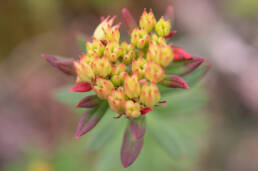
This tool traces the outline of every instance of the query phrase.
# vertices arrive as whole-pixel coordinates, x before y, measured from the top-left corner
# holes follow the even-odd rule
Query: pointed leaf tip
[[[90,95],[92,96],[88,96],[82,99],[76,106],[76,107],[83,108],[93,108],[97,106],[98,104],[99,106],[100,101],[96,95]]]
[[[49,55],[43,54],[41,56],[54,67],[58,69],[64,73],[68,75],[75,75],[75,69],[73,63],[72,58],[66,58],[58,56],[53,55]]]
[[[168,39],[174,36],[177,32],[178,31],[174,30],[172,31],[166,36],[163,37],[166,39]]]
[[[76,86],[70,89],[70,92],[87,92],[91,90],[92,88],[91,84],[87,82],[80,82],[82,83],[77,83]]]
[[[163,81],[162,80],[161,85],[171,88],[178,88],[189,89],[189,87],[185,80],[179,76],[175,75],[167,75]]]
[[[128,9],[124,8],[122,10],[122,14],[126,27],[128,31],[128,33],[131,33],[133,29],[137,27],[136,21],[135,20],[131,14]]]
[[[143,137],[145,134],[145,129],[146,131],[145,124],[145,117],[143,116],[141,117],[140,117],[136,119],[131,120],[130,123],[130,130],[132,134],[135,139],[139,139]]]
[[[152,111],[152,109],[150,108],[144,108],[142,109],[141,110],[141,115],[144,115]]]
[[[124,168],[126,168],[128,167],[135,161],[139,154],[142,148],[143,144],[143,137],[139,139],[135,139],[132,134],[128,127],[124,134],[122,147],[121,150],[121,161]]]
[[[173,61],[175,61],[188,60],[192,59],[192,55],[187,52],[183,49],[179,47],[172,47],[172,48],[174,55]]]

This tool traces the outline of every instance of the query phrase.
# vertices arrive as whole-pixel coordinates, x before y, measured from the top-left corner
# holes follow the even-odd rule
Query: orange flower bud
[[[125,110],[126,116],[130,117],[135,118],[139,117],[141,115],[140,110],[140,104],[136,102],[134,102],[130,100],[128,101],[126,101],[125,106]]]

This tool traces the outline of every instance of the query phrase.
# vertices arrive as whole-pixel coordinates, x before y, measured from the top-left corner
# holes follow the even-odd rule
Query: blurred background
[[[198,147],[194,153],[194,157],[168,161],[162,170],[235,171],[258,171],[258,165],[258,50],[258,0],[124,0],[14,0],[12,1],[1,1],[0,10],[0,149],[0,170],[9,171],[66,171],[74,170],[79,171],[110,170],[120,170],[122,168],[113,169],[110,165],[120,164],[119,157],[119,152],[113,154],[113,149],[120,150],[121,138],[118,138],[119,144],[106,142],[102,143],[105,148],[100,148],[94,152],[86,149],[87,136],[81,140],[75,141],[73,137],[79,115],[75,114],[72,107],[66,105],[68,99],[76,104],[77,96],[72,99],[62,92],[67,92],[66,85],[71,85],[74,79],[60,73],[45,62],[40,55],[44,53],[72,57],[76,57],[81,53],[75,36],[82,32],[86,38],[90,37],[100,20],[100,16],[117,15],[117,21],[121,21],[121,10],[126,6],[138,20],[144,8],[152,8],[157,18],[164,14],[168,5],[173,5],[175,12],[175,16],[170,16],[173,20],[173,26],[178,32],[174,39],[174,43],[184,48],[192,54],[205,57],[212,64],[212,68],[195,91],[187,95],[188,103],[177,98],[171,110],[176,110],[189,120],[189,116],[184,113],[197,113],[195,120],[190,117],[192,122],[190,129],[196,128],[202,125],[193,136],[199,138],[195,142]],[[167,157],[161,152],[157,151],[158,156],[146,153],[153,150],[150,143],[145,142],[148,146],[142,156],[140,156],[135,165],[144,165],[141,169],[134,168],[133,170],[148,170],[147,166],[157,158]],[[127,39],[125,28],[122,24],[122,38]],[[189,126],[188,122],[179,119],[178,123]],[[185,162],[188,158],[191,162]]]

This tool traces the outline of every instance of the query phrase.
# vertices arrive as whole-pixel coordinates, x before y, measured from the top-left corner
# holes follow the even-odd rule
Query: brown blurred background
[[[258,0],[140,0],[25,0],[1,1],[0,5],[0,114],[0,168],[7,164],[21,159],[25,151],[24,147],[34,143],[51,150],[65,137],[72,135],[76,124],[77,116],[71,114],[72,110],[54,100],[51,94],[57,88],[67,84],[71,84],[74,80],[53,69],[39,56],[43,53],[57,54],[65,56],[76,57],[80,52],[74,35],[81,32],[90,37],[99,20],[100,16],[115,15],[121,20],[121,9],[125,7],[131,11],[134,17],[138,19],[142,12],[143,8],[152,8],[158,17],[164,13],[168,5],[173,5],[175,10],[174,27],[179,32],[175,37],[175,42],[197,56],[205,56],[213,66],[206,78],[207,89],[211,102],[207,109],[210,113],[211,125],[209,130],[207,146],[203,152],[196,170],[223,171],[258,171],[258,56]]]

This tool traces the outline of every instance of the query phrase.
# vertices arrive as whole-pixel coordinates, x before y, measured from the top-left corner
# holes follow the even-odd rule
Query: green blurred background
[[[100,20],[100,16],[117,15],[117,21],[121,21],[121,10],[125,7],[131,11],[134,17],[138,19],[144,8],[152,8],[157,18],[163,15],[168,5],[173,5],[175,10],[175,17],[173,17],[173,26],[178,32],[174,39],[174,43],[183,47],[188,51],[197,56],[204,56],[212,64],[212,68],[203,80],[188,91],[176,91],[163,97],[168,100],[168,105],[157,110],[149,115],[147,133],[143,150],[140,156],[132,167],[126,170],[142,171],[146,170],[177,171],[207,170],[212,171],[258,171],[258,165],[258,81],[257,77],[258,73],[258,0],[140,0],[18,0],[2,1],[0,7],[0,138],[0,170],[9,171],[96,171],[123,170],[119,158],[119,152],[122,140],[122,131],[126,125],[125,120],[112,120],[113,113],[109,112],[99,126],[88,135],[79,140],[73,138],[79,115],[73,106],[83,96],[70,94],[67,87],[73,83],[73,78],[67,77],[49,66],[39,55],[43,53],[54,54],[71,57],[77,57],[80,53],[75,36],[82,32],[88,39]],[[121,28],[123,40],[128,38],[123,24]],[[177,157],[178,149],[183,150],[183,157]],[[157,142],[152,135],[156,135],[162,142]]]

